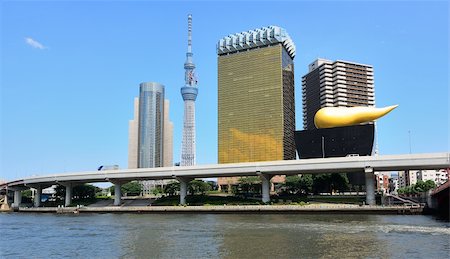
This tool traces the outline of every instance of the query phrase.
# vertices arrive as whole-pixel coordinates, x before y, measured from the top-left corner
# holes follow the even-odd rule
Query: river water
[[[65,257],[80,258],[450,258],[450,223],[438,221],[429,216],[379,215],[266,215],[244,214],[239,215],[219,214],[90,214],[68,215],[48,214],[0,213],[1,238],[0,258],[61,258]]]

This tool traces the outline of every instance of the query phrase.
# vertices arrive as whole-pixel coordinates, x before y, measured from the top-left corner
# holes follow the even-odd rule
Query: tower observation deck
[[[184,112],[183,135],[182,139],[181,162],[181,166],[190,166],[196,164],[196,157],[195,116],[195,102],[198,93],[197,80],[195,73],[195,64],[193,63],[192,42],[192,15],[188,14],[188,47],[186,55],[186,60],[184,64],[185,74],[185,85],[181,88],[181,92],[184,102]]]

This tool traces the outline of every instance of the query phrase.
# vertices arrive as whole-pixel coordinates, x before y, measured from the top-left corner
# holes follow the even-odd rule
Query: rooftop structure
[[[281,43],[289,55],[292,59],[295,57],[295,53],[296,49],[294,44],[292,40],[288,34],[285,29],[277,26],[270,26],[233,34],[231,34],[219,40],[217,47],[217,51],[218,55],[223,55],[237,52],[242,51],[274,45]]]

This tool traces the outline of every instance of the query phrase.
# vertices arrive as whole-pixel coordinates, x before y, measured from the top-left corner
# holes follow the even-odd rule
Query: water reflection
[[[346,231],[352,227],[345,222],[352,221],[352,215],[350,218],[336,219],[329,217],[322,217],[314,215],[309,216],[301,215],[267,215],[257,216],[241,215],[235,216],[223,216],[222,220],[229,223],[223,226],[222,230],[224,233],[224,245],[220,251],[227,251],[227,257],[233,258],[240,257],[248,258],[255,257],[295,257],[299,256],[306,257],[371,257],[381,244],[372,233],[357,233]],[[359,222],[365,222],[368,216],[365,215],[357,217]]]
[[[34,257],[41,258],[70,256],[77,258],[223,258],[307,258],[378,257],[446,258],[450,252],[450,223],[437,221],[425,216],[331,215],[207,215],[185,214],[172,215],[156,214],[91,214],[69,215],[41,214],[19,214],[0,214],[1,234],[9,238],[0,251],[0,258]]]

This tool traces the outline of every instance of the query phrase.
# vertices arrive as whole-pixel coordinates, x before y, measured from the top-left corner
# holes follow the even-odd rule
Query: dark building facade
[[[374,124],[367,124],[365,125],[358,125],[342,127],[320,129],[299,131],[295,131],[295,138],[297,150],[300,159],[311,158],[357,156],[368,156],[372,154],[374,139]]]
[[[334,61],[323,59],[318,59],[309,65],[309,72],[302,77],[302,93],[303,115],[303,128],[306,130],[315,129],[314,120],[315,113],[321,108],[326,107],[343,107],[366,106],[375,106],[373,74],[373,66],[340,60]]]
[[[357,125],[351,126],[330,128],[296,131],[295,134],[296,148],[300,159],[315,158],[340,157],[351,156],[371,156],[373,148],[375,128],[374,124],[366,124],[364,125]],[[347,173],[347,176],[351,184],[356,185],[361,185],[365,184],[365,180],[362,174]]]

